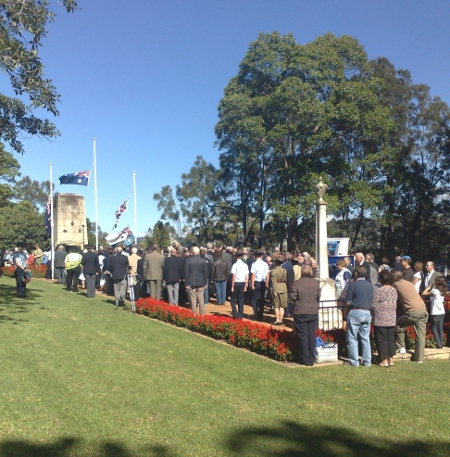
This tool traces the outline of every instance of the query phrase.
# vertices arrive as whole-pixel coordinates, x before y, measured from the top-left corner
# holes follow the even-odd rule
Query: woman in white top
[[[430,313],[433,333],[437,348],[440,349],[443,347],[444,331],[444,319],[445,313],[444,302],[446,291],[446,282],[444,276],[437,276],[433,286],[430,285],[421,295],[431,295],[431,300]]]
[[[418,261],[416,261],[414,267],[415,272],[413,277],[412,282],[416,289],[419,294],[423,292],[424,283],[423,264],[422,262]]]

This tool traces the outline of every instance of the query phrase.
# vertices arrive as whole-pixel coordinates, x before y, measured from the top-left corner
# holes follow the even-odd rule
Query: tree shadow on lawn
[[[35,289],[27,290],[27,298],[23,299],[16,296],[16,287],[6,284],[0,284],[0,322],[11,322],[15,323],[22,322],[26,322],[26,320],[17,317],[18,314],[27,313],[31,306],[39,305],[37,299],[41,296],[43,291],[39,289]]]
[[[395,435],[388,438],[367,437],[351,430],[343,428],[322,426],[309,426],[290,421],[286,421],[275,427],[256,427],[240,428],[227,439],[226,444],[231,456],[285,457],[307,457],[312,456],[329,457],[362,455],[366,457],[448,457],[450,450],[450,442],[431,442],[415,440],[395,442]],[[370,415],[368,411],[368,422],[370,422]]]
[[[365,436],[345,428],[321,426],[310,426],[293,422],[285,421],[272,426],[239,428],[223,441],[217,439],[217,455],[268,457],[350,457],[361,455],[369,457],[449,457],[450,442],[430,442],[419,440],[396,442],[393,437],[386,439]],[[67,457],[71,456],[94,457],[134,457],[138,456],[155,457],[172,457],[180,454],[175,447],[156,444],[150,444],[135,450],[113,442],[106,442],[90,446],[75,438],[62,438],[52,443],[40,444],[17,440],[13,440],[0,442],[0,457]],[[197,448],[194,452],[198,454]]]
[[[15,440],[0,442],[0,457],[66,457],[76,455],[82,457],[135,457],[137,454],[119,444],[107,442],[102,444],[97,448],[88,450],[84,448],[80,440],[73,438],[62,438],[52,443],[46,444],[37,444],[24,441]],[[140,449],[138,455],[144,455],[150,457],[172,457],[173,455],[167,446],[157,445],[149,445],[144,449]]]

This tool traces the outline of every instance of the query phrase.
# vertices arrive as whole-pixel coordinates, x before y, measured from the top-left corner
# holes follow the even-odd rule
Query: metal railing
[[[344,323],[343,315],[344,305],[339,304],[337,300],[321,300],[319,310],[319,328],[323,330],[328,330],[339,329],[343,328],[343,321]]]

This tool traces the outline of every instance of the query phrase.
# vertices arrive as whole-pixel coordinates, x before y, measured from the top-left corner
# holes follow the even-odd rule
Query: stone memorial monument
[[[321,296],[320,299],[322,309],[319,314],[319,328],[327,330],[339,327],[339,322],[343,319],[338,315],[342,313],[335,308],[336,302],[336,295],[335,282],[329,278],[329,274],[327,232],[327,211],[326,213],[327,204],[323,198],[328,187],[320,176],[318,184],[315,187],[316,193],[318,197],[316,204],[316,260],[319,271],[319,276]]]
[[[54,218],[54,237],[56,246],[63,244],[67,246],[77,247],[81,249],[88,243],[86,217],[86,213],[84,197],[78,194],[66,193],[55,195],[53,208]]]

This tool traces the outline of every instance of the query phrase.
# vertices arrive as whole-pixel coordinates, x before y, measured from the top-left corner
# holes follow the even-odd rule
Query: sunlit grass
[[[84,295],[66,292],[59,286],[38,280],[31,281],[28,300],[15,299],[13,279],[0,278],[0,387],[0,457],[39,456],[204,456],[246,455],[263,456],[292,455],[359,455],[362,450],[366,456],[448,456],[448,439],[449,395],[446,388],[450,372],[448,361],[438,361],[419,364],[403,362],[390,369],[336,367],[292,368],[204,337],[120,310],[114,311],[113,301],[102,296],[87,300]]]

